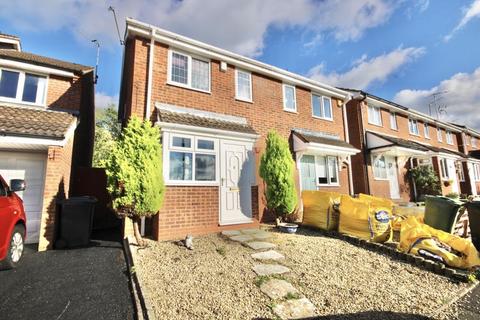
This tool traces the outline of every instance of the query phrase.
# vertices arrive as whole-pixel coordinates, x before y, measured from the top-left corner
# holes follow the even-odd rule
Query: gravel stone
[[[306,298],[299,299],[293,299],[289,300],[276,304],[273,308],[274,313],[282,319],[303,319],[313,317],[315,314],[315,306],[311,302],[311,301]]]
[[[272,299],[275,300],[282,299],[290,293],[293,294],[298,294],[298,290],[294,288],[292,284],[284,280],[278,279],[271,279],[260,286],[260,290]]]
[[[228,237],[234,236],[241,235],[241,232],[237,230],[224,230],[226,231],[222,231],[221,234]]]

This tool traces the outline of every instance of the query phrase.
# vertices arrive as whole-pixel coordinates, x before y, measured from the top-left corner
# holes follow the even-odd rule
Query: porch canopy
[[[430,150],[430,155],[433,156],[444,158],[461,161],[466,161],[469,157],[460,152],[443,148],[434,147],[432,146],[427,146]]]
[[[344,162],[348,156],[356,154],[361,151],[350,144],[341,139],[337,136],[323,132],[319,132],[303,129],[292,129],[293,145],[294,151],[299,154],[324,155],[336,156]]]
[[[384,135],[374,132],[366,131],[366,142],[367,148],[371,153],[376,154],[380,153],[386,155],[400,157],[409,157],[413,156],[418,157],[427,156],[430,151],[428,147],[415,142],[395,137]]]

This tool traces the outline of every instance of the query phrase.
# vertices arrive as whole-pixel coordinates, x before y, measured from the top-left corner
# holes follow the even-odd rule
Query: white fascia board
[[[340,155],[345,156],[354,155],[360,152],[360,150],[353,148],[349,148],[329,145],[327,144],[314,143],[310,142],[304,142],[296,136],[294,134],[294,152],[301,152],[304,154],[310,153],[320,155]]]
[[[159,126],[162,132],[172,132],[188,134],[196,134],[194,133],[210,136],[216,138],[224,138],[241,140],[246,141],[253,142],[260,137],[258,134],[253,134],[231,131],[221,130],[219,129],[200,127],[180,124],[163,122],[156,122],[155,125]]]
[[[5,59],[0,59],[0,67],[6,67],[11,68],[38,73],[48,75],[55,75],[64,77],[73,78],[75,73],[58,69],[47,67],[21,62]]]
[[[350,93],[336,88],[310,79],[252,59],[191,39],[135,20],[127,18],[127,34],[136,34],[148,38],[152,36],[150,30],[155,29],[154,38],[158,41],[167,44],[175,48],[218,60],[223,61],[249,71],[271,76],[282,81],[308,88],[313,91],[325,94],[342,99],[348,99]]]
[[[0,145],[1,147],[2,143],[8,144],[29,145],[35,146],[39,146],[39,145],[48,147],[49,146],[62,146],[62,148],[65,144],[65,139],[61,140],[49,139],[36,138],[30,137],[7,136],[0,136]]]
[[[383,153],[392,154],[399,156],[421,156],[429,154],[425,151],[423,151],[396,146],[386,146],[388,147],[383,147],[376,149],[371,150],[370,153],[375,154]]]
[[[400,113],[408,116],[412,116],[412,118],[419,119],[435,124],[437,126],[449,129],[450,131],[457,132],[461,132],[461,129],[460,129],[445,122],[436,119],[420,112],[412,109],[405,110],[394,105],[386,103],[387,102],[377,100],[373,98],[367,96],[366,101],[375,105],[380,106],[393,111],[396,113]]]
[[[441,158],[445,158],[455,160],[464,159],[461,157],[453,154],[441,152],[430,152],[430,155],[433,156]]]

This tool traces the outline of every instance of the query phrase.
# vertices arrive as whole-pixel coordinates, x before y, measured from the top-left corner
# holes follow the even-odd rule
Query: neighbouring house
[[[453,124],[462,130],[457,133],[457,140],[459,145],[459,149],[466,157],[462,164],[462,169],[465,174],[464,180],[461,183],[461,193],[469,195],[479,195],[480,193],[480,132],[465,125]]]
[[[443,195],[450,193],[460,193],[460,183],[465,182],[465,175],[462,164],[467,156],[459,150],[457,135],[461,133],[461,129],[447,122],[441,121],[413,109],[408,108],[360,90],[346,89],[350,91],[355,97],[347,103],[347,110],[350,138],[350,142],[354,147],[363,150],[352,157],[352,168],[354,173],[354,193],[364,193],[389,198],[403,202],[413,201],[418,197],[416,188],[409,174],[409,169],[418,166],[432,166],[441,183],[441,191]]]
[[[292,155],[296,163],[297,190],[321,189],[348,193],[352,193],[350,156],[359,151],[349,144],[344,102],[350,98],[350,93],[312,80],[267,64],[131,19],[127,19],[119,111],[119,117],[124,126],[131,116],[149,119],[161,128],[163,149],[163,173],[167,187],[164,205],[153,221],[153,236],[158,239],[182,238],[187,234],[200,234],[234,228],[255,226],[264,219],[264,185],[258,173],[260,158],[265,148],[265,138],[269,130],[274,129],[290,142]]]
[[[77,64],[29,53],[23,51],[19,37],[0,34],[0,174],[8,181],[15,178],[26,179],[27,189],[19,194],[23,199],[27,217],[27,243],[39,243],[38,250],[44,250],[52,247],[55,229],[55,209],[56,199],[68,197],[71,181],[77,167],[91,167],[94,133],[94,73],[92,67]]]

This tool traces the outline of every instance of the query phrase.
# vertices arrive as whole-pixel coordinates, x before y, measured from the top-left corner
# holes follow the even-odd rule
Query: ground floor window
[[[440,161],[441,176],[443,180],[448,180],[450,179],[448,167],[448,162],[446,158],[441,158]]]
[[[338,170],[338,160],[336,156],[303,155],[300,161],[300,169],[302,190],[317,190],[317,186],[334,186],[339,185]]]
[[[386,180],[387,178],[387,168],[386,161],[385,157],[383,155],[379,156],[372,156],[373,175],[375,179],[379,179]]]
[[[184,135],[180,135],[172,134],[169,143],[163,147],[168,148],[168,156],[165,160],[169,162],[165,164],[168,168],[168,180],[174,182],[174,181],[183,182],[187,181],[198,182],[215,182],[217,179],[217,170],[218,144],[216,140],[207,138]]]
[[[480,181],[480,165],[478,164],[473,164],[474,173],[475,181]]]
[[[461,162],[457,162],[457,169],[459,180],[459,181],[464,182],[465,180],[465,176],[463,167],[463,163]]]

